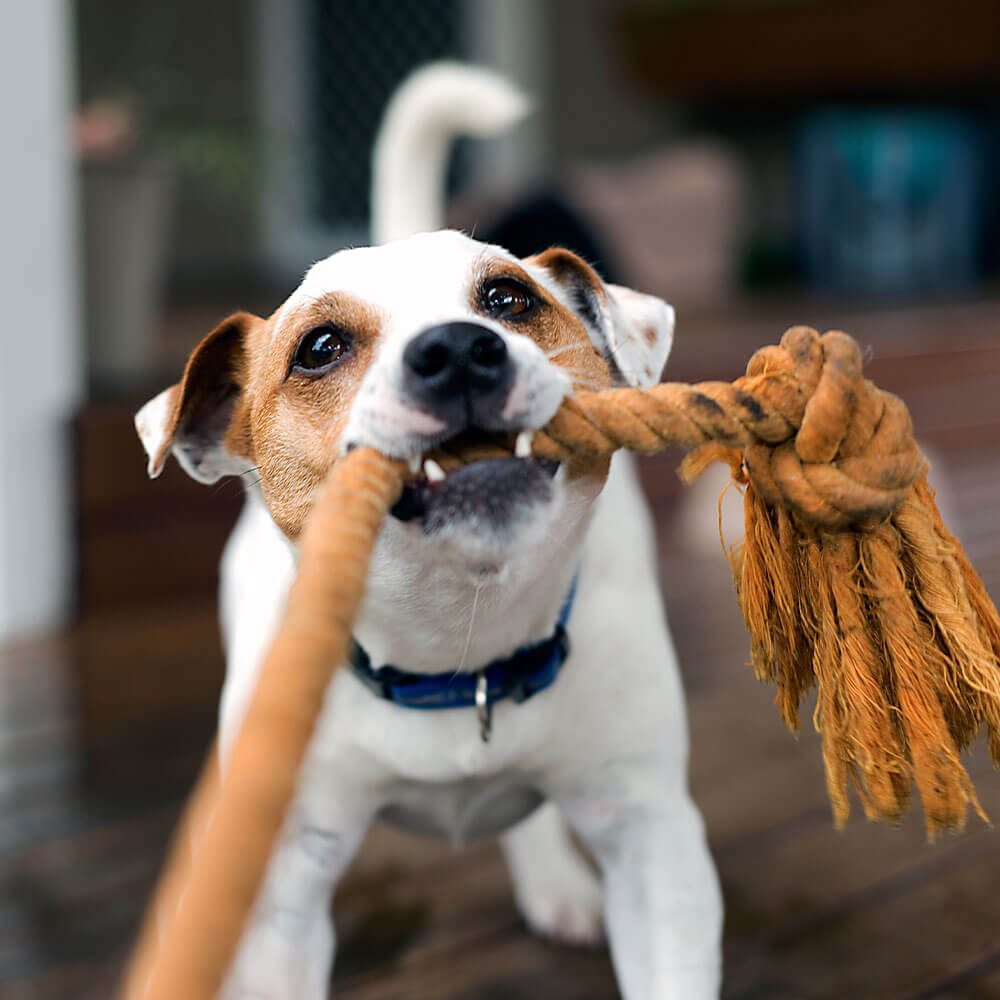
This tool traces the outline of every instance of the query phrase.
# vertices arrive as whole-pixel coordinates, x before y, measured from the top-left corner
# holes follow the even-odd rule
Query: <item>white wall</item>
[[[80,382],[80,347],[76,290],[75,205],[68,121],[71,73],[68,12],[65,0],[0,1],[0,386],[0,642],[62,623],[71,595],[71,537],[68,462],[68,421],[78,397]]]

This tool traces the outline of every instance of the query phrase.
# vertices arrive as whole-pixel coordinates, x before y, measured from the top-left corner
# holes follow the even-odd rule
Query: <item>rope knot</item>
[[[817,527],[838,530],[851,526],[871,527],[892,514],[927,467],[915,443],[908,410],[898,398],[879,389],[862,375],[862,356],[856,341],[838,330],[821,335],[807,327],[793,327],[783,335],[780,346],[764,348],[753,356],[740,386],[769,408],[781,413],[795,434],[782,442],[758,439],[745,446],[745,461],[752,484],[769,503],[783,505]]]

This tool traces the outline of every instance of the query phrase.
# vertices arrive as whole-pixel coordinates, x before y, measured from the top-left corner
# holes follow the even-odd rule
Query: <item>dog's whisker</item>
[[[461,659],[452,676],[456,676],[465,668],[470,648],[479,602],[480,595],[485,585],[485,581],[481,580],[477,580],[470,615],[468,629]]]
[[[551,360],[562,354],[580,347],[588,346],[592,346],[589,340],[581,340],[553,349],[552,351],[544,352],[544,355],[547,360]]]
[[[251,467],[237,474],[236,478],[223,478],[213,486],[213,494],[220,495],[231,489],[248,488],[253,488],[259,484],[262,480],[262,475],[258,475],[254,482],[249,482],[245,477],[261,472],[259,467]]]
[[[249,482],[244,481],[243,484],[245,488],[250,489],[256,488],[262,481],[263,476],[256,478],[253,482]],[[234,481],[225,481],[220,484],[220,487],[229,483],[236,485]]]
[[[592,368],[577,364],[563,364],[561,363],[557,365],[558,370],[565,373],[584,375],[594,378],[598,377],[597,373]]]
[[[598,377],[591,372],[569,368],[560,369],[573,381],[587,381],[596,384],[600,381]]]
[[[598,376],[590,372],[581,370],[575,371],[567,368],[567,372],[573,381],[579,383],[585,383],[592,386],[599,386],[603,385],[603,380]]]
[[[581,388],[591,390],[600,390],[608,387],[606,383],[598,377],[588,372],[579,372],[575,373],[571,371],[569,373],[573,385],[574,391]]]

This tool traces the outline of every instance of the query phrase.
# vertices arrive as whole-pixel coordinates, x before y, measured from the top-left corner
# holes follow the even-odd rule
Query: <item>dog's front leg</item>
[[[267,875],[220,996],[226,1000],[324,1000],[328,997],[335,942],[330,907],[334,886],[360,845],[371,816],[367,811],[340,812],[334,821],[329,815],[310,814],[300,801],[290,814],[268,869]]]
[[[667,795],[629,796],[627,802],[616,796],[589,796],[563,803],[567,817],[597,858],[604,877],[606,927],[619,986],[625,1000],[707,1000],[718,996],[721,974],[722,900],[715,871],[708,849],[700,815],[684,789]],[[635,775],[622,779],[634,787]]]
[[[535,933],[566,944],[592,946],[603,943],[602,890],[596,875],[581,857],[555,805],[549,801],[499,839],[511,874],[517,904],[526,922]]]

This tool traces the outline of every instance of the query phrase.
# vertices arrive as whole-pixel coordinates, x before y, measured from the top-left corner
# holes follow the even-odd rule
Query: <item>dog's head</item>
[[[425,476],[407,488],[386,531],[399,532],[407,545],[437,544],[472,563],[500,563],[511,552],[537,544],[553,524],[582,523],[606,476],[607,462],[573,462],[562,468],[527,456],[475,462],[445,476],[421,456],[439,444],[493,434],[517,435],[543,426],[573,388],[600,389],[616,384],[647,385],[658,381],[672,342],[673,310],[661,300],[605,284],[587,264],[567,250],[555,249],[524,260],[453,231],[420,235],[383,246],[342,251],[312,267],[297,290],[267,319],[240,312],[221,323],[193,351],[180,382],[148,402],[135,419],[155,477],[171,452],[195,479],[211,484],[222,476],[244,474],[258,486],[277,525],[294,540],[310,511],[314,493],[337,456],[353,445],[372,445],[385,453],[414,460]]]

